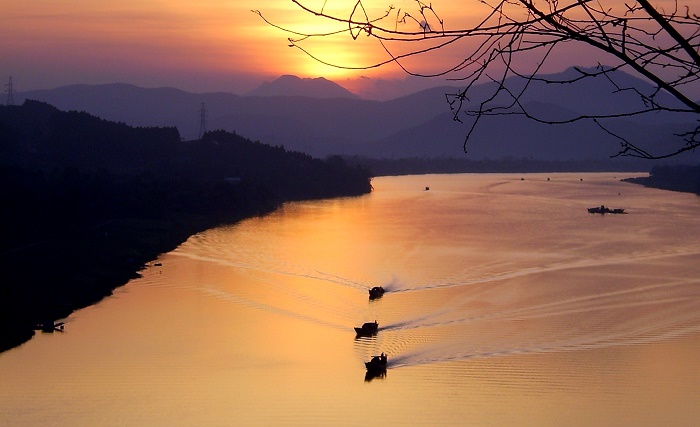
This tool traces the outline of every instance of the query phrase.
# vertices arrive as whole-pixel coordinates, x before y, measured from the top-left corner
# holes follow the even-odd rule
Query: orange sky
[[[198,2],[178,0],[66,0],[50,1],[28,0],[4,0],[0,17],[0,82],[12,74],[16,91],[48,88],[77,83],[90,84],[120,82],[149,87],[170,86],[196,92],[219,91],[242,93],[283,74],[293,74],[302,77],[324,76],[356,91],[362,90],[356,83],[369,81],[363,77],[383,80],[388,90],[406,90],[405,85],[426,86],[446,83],[444,79],[402,81],[407,77],[398,67],[391,65],[375,70],[350,71],[329,67],[312,60],[298,50],[287,48],[287,34],[264,23],[251,9],[258,9],[270,20],[287,28],[311,31],[324,31],[330,28],[326,22],[302,11],[289,0],[203,0]],[[325,60],[351,66],[369,65],[386,58],[378,46],[364,36],[353,42],[347,34],[333,39],[326,38],[308,47]],[[479,3],[433,0],[433,5],[448,25],[464,22],[474,10],[464,6]],[[420,63],[410,65],[415,72],[432,72],[458,59],[453,51],[422,58]],[[326,11],[347,16],[355,0],[305,0],[304,4],[317,9],[326,4]],[[376,7],[370,12],[378,16],[390,4],[407,11],[415,11],[415,0],[368,0],[364,4]],[[564,52],[561,68],[571,65],[582,57]]]

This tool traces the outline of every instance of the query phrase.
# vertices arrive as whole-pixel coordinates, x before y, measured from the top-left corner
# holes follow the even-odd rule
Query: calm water
[[[375,192],[362,198],[290,204],[274,214],[196,235],[108,299],[69,317],[64,334],[41,334],[23,346],[0,355],[0,426],[155,426],[310,425],[619,426],[698,426],[700,415],[700,197],[619,183],[622,174],[552,174],[548,175],[440,175],[374,179]],[[382,351],[390,356],[387,377],[365,381],[364,361]],[[376,319],[381,327],[377,337],[356,339],[352,327]],[[629,215],[588,215],[586,207],[604,204],[628,209]],[[380,284],[389,290],[380,300],[368,301],[367,288]]]

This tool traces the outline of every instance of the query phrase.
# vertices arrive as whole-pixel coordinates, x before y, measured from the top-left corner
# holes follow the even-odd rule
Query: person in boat
[[[387,359],[387,355],[386,354],[382,352],[381,355],[372,357],[371,363],[386,363]]]
[[[379,298],[384,294],[385,290],[380,286],[376,286],[378,287],[374,287],[369,290],[369,298],[371,299],[375,299]]]

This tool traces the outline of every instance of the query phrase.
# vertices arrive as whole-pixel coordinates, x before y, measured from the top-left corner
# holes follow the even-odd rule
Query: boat
[[[65,322],[55,322],[52,320],[46,320],[39,324],[35,325],[34,330],[40,330],[45,333],[62,332],[64,331]]]
[[[378,375],[386,372],[387,362],[387,354],[383,353],[378,356],[373,356],[369,362],[365,362],[365,364],[368,374]]]
[[[607,214],[605,213],[614,214],[626,214],[622,208],[618,208],[612,209],[607,207],[603,205],[602,205],[598,207],[596,207],[588,208],[588,212],[590,213],[594,213]]]
[[[369,299],[371,300],[376,299],[381,297],[385,292],[384,288],[380,286],[375,286],[369,290]]]
[[[378,324],[375,320],[374,322],[369,322],[365,323],[360,327],[355,327],[354,329],[358,337],[359,336],[369,336],[376,335],[378,330]]]

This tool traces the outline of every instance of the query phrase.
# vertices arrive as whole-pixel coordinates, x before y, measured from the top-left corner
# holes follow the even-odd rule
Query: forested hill
[[[222,131],[210,132],[197,141],[181,141],[177,128],[134,127],[104,120],[83,112],[63,112],[46,103],[28,100],[21,106],[0,106],[0,166],[17,166],[46,173],[62,169],[66,170],[125,176],[147,176],[151,179],[170,181],[190,181],[216,183],[242,180],[245,185],[253,185],[281,199],[326,197],[367,193],[370,188],[368,171],[347,165],[338,156],[322,161],[303,153],[288,151],[281,146],[274,147],[249,140],[234,133]]]
[[[147,263],[162,253],[173,249],[190,235],[210,227],[269,211],[285,201],[365,194],[371,190],[370,175],[366,169],[349,165],[337,156],[322,161],[304,154],[262,144],[228,132],[209,132],[199,141],[181,141],[177,128],[137,128],[104,120],[86,113],[60,111],[44,102],[27,101],[21,106],[0,106],[0,178],[2,182],[0,216],[0,253],[4,277],[0,285],[0,352],[32,337],[34,325],[65,317],[72,311],[97,301],[130,279]]]
[[[100,170],[123,174],[136,174],[146,170],[160,171],[163,166],[173,159],[180,141],[180,136],[176,128],[159,128],[133,127],[120,123],[110,122],[83,112],[63,112],[48,104],[41,102],[28,100],[21,106],[0,106],[0,162],[3,166],[18,165],[31,169],[47,170],[70,167],[82,170]]]

